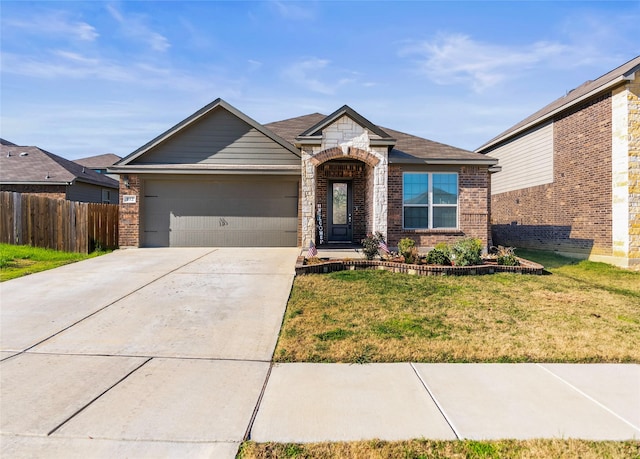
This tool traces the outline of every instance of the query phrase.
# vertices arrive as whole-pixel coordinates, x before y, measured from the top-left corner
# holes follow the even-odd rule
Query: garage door
[[[230,176],[213,179],[191,178],[168,180],[145,180],[142,207],[143,246],[170,246],[174,247],[215,246],[226,247],[297,246],[298,181],[291,177],[244,177]]]

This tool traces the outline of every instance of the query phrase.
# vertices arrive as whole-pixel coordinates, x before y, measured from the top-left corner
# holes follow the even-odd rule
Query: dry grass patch
[[[572,458],[593,459],[616,458],[640,458],[640,442],[635,441],[621,442],[601,442],[577,440],[534,440],[520,441],[514,440],[492,441],[442,441],[420,440],[397,442],[384,442],[375,440],[371,441],[344,443],[289,444],[266,443],[260,444],[249,442],[243,444],[238,455],[238,459],[265,459],[298,458],[331,459],[335,458],[362,459],[404,458],[408,459],[435,458],[458,458],[462,459],[487,458],[516,458],[520,459],[539,458]]]
[[[621,270],[601,263],[575,262],[559,257],[528,252],[529,258],[545,262],[552,274],[543,276],[504,274],[473,277],[419,277],[382,271],[346,271],[323,275],[311,275],[296,277],[275,355],[275,361],[348,362],[352,363],[413,361],[425,362],[640,362],[640,348],[634,344],[640,342],[640,273]]]

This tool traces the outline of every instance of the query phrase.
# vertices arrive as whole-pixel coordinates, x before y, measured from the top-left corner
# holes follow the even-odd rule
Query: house
[[[104,174],[115,180],[119,180],[118,175],[108,174],[106,169],[122,159],[120,156],[114,154],[108,153],[110,154],[104,154],[93,156],[83,158],[74,160],[78,164],[94,171],[100,174]]]
[[[439,242],[474,236],[489,244],[490,173],[499,161],[489,157],[375,125],[346,105],[328,116],[317,113],[262,125],[222,100],[217,99],[109,168],[109,172],[120,174],[120,246],[277,246],[308,247],[312,241],[319,246],[330,243],[357,243],[369,233],[381,232],[392,246],[405,237],[413,238],[421,248],[432,247]]]
[[[493,240],[495,244],[556,251],[566,255],[607,262],[625,267],[640,266],[640,55],[632,60],[593,81],[589,81],[546,106],[480,147],[476,152],[499,159],[502,170],[493,176],[491,186]]]
[[[19,146],[3,140],[0,145],[0,191],[10,191],[24,193],[35,193],[51,197],[83,202],[118,203],[118,181],[95,172],[78,164],[34,146]]]

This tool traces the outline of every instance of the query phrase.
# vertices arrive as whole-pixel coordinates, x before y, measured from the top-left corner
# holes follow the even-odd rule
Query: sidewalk
[[[294,363],[274,365],[251,432],[251,439],[257,442],[314,442],[377,439],[393,441],[420,438],[449,440],[462,439],[486,440],[493,439],[574,438],[593,440],[619,440],[640,439],[640,365],[608,364],[416,364],[407,363],[358,365]]]

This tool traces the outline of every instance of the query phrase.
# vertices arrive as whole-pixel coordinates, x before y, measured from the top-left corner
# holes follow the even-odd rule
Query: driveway
[[[239,249],[186,248],[182,249],[129,249],[1,284],[0,346],[1,354],[0,421],[3,457],[167,457],[234,457],[252,419],[270,368],[271,359],[294,275],[294,263],[300,249],[251,248]]]

